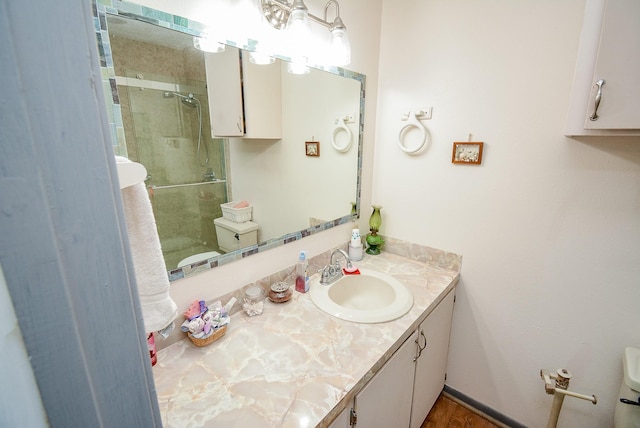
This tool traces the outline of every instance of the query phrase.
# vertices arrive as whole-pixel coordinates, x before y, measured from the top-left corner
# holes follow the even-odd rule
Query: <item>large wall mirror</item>
[[[206,53],[193,47],[193,37],[201,34],[203,27],[201,23],[131,3],[114,1],[113,5],[95,4],[96,30],[115,153],[145,165],[148,172],[146,184],[152,203],[169,278],[175,280],[287,243],[353,220],[359,211],[365,76],[339,68],[324,69],[312,68],[308,74],[296,75],[288,73],[286,58],[278,58],[275,63],[265,66],[248,62],[247,46],[235,46],[231,40],[223,53]],[[248,98],[242,108],[244,116],[238,124],[240,135],[216,132],[218,118],[235,108],[213,89],[233,87],[234,78],[240,82],[245,97],[252,95],[262,100],[261,108],[252,110]],[[268,128],[277,123],[275,134],[256,130],[261,122]],[[236,71],[224,69],[223,63],[235,64]],[[237,204],[247,201],[250,206],[248,210]]]

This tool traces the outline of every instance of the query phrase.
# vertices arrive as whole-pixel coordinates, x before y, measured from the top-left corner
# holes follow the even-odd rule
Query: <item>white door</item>
[[[400,428],[409,427],[415,365],[413,361],[416,354],[415,334],[410,336],[371,380],[355,397],[355,407],[357,414],[357,422],[356,427],[365,428]]]
[[[455,291],[453,289],[426,319],[421,325],[418,332],[419,345],[424,348],[416,362],[411,428],[419,428],[426,418],[444,386],[447,363],[451,324]]]
[[[585,129],[640,129],[640,1],[618,0],[608,0],[606,5],[591,95],[589,99],[589,106],[585,120]],[[590,120],[594,113],[598,88],[596,82],[600,80],[604,80],[601,90],[600,102],[597,111],[598,120]]]
[[[237,48],[227,46],[223,53],[204,53],[209,105],[209,110],[212,134],[213,137],[244,136],[244,123],[242,89],[239,52]]]

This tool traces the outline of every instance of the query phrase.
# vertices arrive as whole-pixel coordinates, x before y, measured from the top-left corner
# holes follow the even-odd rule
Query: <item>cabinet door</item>
[[[595,108],[595,102],[598,88],[594,83],[600,79],[606,80],[601,92],[601,98],[598,109],[598,120],[592,121],[587,117],[585,121],[585,129],[629,129],[640,128],[640,1],[632,0],[608,0],[606,6],[601,33],[597,59],[588,111],[588,116],[592,115]]]
[[[421,426],[442,390],[444,386],[449,344],[454,298],[454,290],[452,290],[439,304],[420,326],[417,338],[419,345],[424,348],[416,362],[413,401],[411,421],[411,428],[417,428]]]
[[[240,58],[238,49],[228,45],[223,53],[205,53],[205,63],[211,127],[213,137],[244,136],[244,128],[243,105],[240,66]]]
[[[349,405],[340,413],[328,427],[329,428],[351,428],[350,422],[350,418],[352,407],[353,406]]]
[[[242,72],[245,121],[245,138],[268,139],[282,139],[282,66],[280,60],[268,65],[258,65],[251,63],[247,54],[242,54]]]
[[[400,428],[409,427],[415,364],[413,360],[416,354],[415,334],[408,338],[382,368],[355,397],[355,407],[357,414],[357,422],[356,427],[367,428]]]

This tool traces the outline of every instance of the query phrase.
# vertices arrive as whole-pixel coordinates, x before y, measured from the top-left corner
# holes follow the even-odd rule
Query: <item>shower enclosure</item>
[[[219,250],[213,220],[223,216],[219,204],[227,202],[223,140],[210,137],[208,102],[205,88],[202,82],[200,93],[182,93],[171,91],[138,88],[130,86],[118,86],[123,116],[128,158],[146,166],[148,174],[146,182],[156,222],[167,269],[175,269],[183,259],[195,254]],[[194,91],[197,86],[188,85]]]
[[[224,152],[224,140],[210,137],[208,102],[204,82],[191,82],[169,86],[153,80],[154,83],[143,86],[156,86],[165,89],[153,89],[137,87],[133,85],[118,85],[118,91],[122,108],[128,158],[143,164],[149,173],[146,182],[152,204],[165,261],[168,270],[177,268],[182,260],[195,254],[219,250],[213,220],[222,216],[220,204],[227,201]],[[176,88],[180,89],[187,88],[192,92],[177,92]],[[143,80],[138,78],[133,83]]]
[[[217,239],[213,220],[222,216],[220,204],[228,201],[225,154],[226,140],[212,138],[209,120],[209,103],[206,87],[206,73],[203,53],[193,48],[191,36],[167,30],[159,35],[154,25],[121,16],[108,16],[109,34],[118,99],[121,111],[124,138],[120,138],[116,152],[144,165],[148,172],[146,183],[152,205],[167,270],[176,269],[184,259],[194,255],[218,250]]]

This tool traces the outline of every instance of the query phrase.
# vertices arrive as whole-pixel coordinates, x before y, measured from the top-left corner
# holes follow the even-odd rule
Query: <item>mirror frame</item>
[[[102,83],[107,103],[110,132],[114,149],[126,146],[121,108],[115,78],[115,73],[107,23],[107,15],[120,16],[141,21],[193,36],[201,36],[205,26],[199,22],[130,2],[115,0],[92,0],[96,38],[99,52]],[[346,78],[354,79],[360,82],[360,109],[358,129],[357,178],[356,189],[356,212],[324,223],[262,242],[186,266],[168,271],[169,280],[174,281],[274,248],[358,219],[360,215],[364,112],[366,75],[338,67],[329,67],[315,66],[314,68]],[[254,50],[255,42],[250,39],[247,46],[239,46],[233,41],[227,40],[227,45],[250,51]],[[288,57],[276,55],[279,59],[289,61]]]

